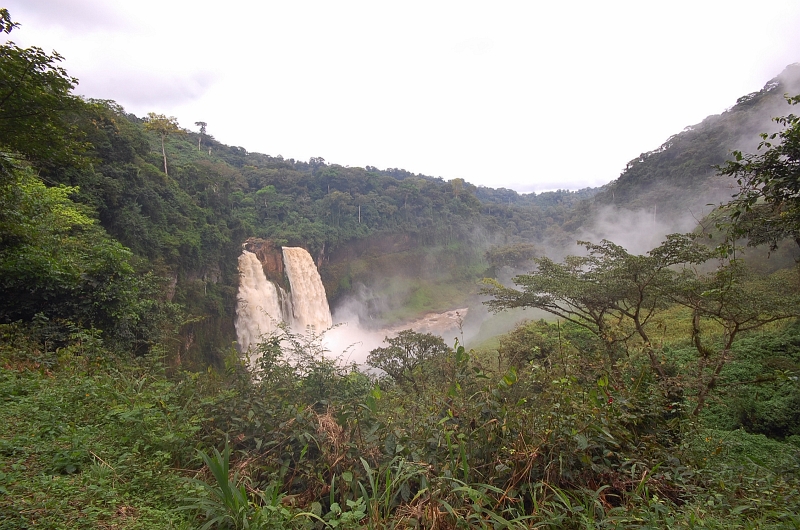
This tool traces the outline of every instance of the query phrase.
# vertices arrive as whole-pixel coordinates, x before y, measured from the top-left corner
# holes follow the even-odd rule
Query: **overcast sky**
[[[151,111],[177,117],[184,128],[196,131],[195,121],[208,122],[208,132],[221,142],[272,155],[305,160],[313,156],[341,165],[395,167],[448,179],[460,177],[474,184],[527,191],[598,186],[615,179],[628,161],[661,145],[669,136],[733,105],[739,96],[758,90],[788,64],[800,61],[800,1],[760,1],[580,2],[340,1],[70,0],[0,0],[22,26],[9,36],[20,46],[34,45],[63,54],[68,72],[81,80],[76,92],[91,98],[112,99],[140,117]]]

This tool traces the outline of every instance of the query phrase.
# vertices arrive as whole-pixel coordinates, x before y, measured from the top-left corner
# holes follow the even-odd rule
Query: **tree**
[[[201,142],[202,138],[206,133],[207,122],[199,121],[194,123],[196,124],[195,125],[200,127],[200,133],[198,139],[198,151],[200,151]]]
[[[800,246],[800,116],[789,115],[773,119],[785,128],[773,134],[761,134],[762,140],[758,147],[759,154],[744,154],[740,151],[733,151],[734,160],[718,168],[720,174],[735,177],[740,188],[732,201],[722,208],[729,213],[732,223],[730,230],[734,237],[748,236],[752,245],[768,243],[773,250],[783,238],[790,237]],[[794,105],[800,102],[800,96],[786,97],[789,104]]]
[[[171,134],[184,134],[184,132],[179,126],[176,117],[167,117],[162,114],[158,114],[150,112],[145,120],[145,128],[156,133],[160,136],[165,175],[168,175],[167,159],[165,151],[165,139]]]
[[[505,267],[520,267],[529,262],[535,257],[537,250],[533,244],[527,243],[515,243],[517,244],[494,247],[485,252],[485,257],[492,267],[496,268]]]
[[[704,406],[709,393],[717,384],[722,370],[731,358],[731,349],[735,340],[741,333],[757,329],[771,322],[800,316],[800,295],[798,291],[798,269],[787,269],[766,277],[759,277],[747,270],[741,260],[733,260],[708,275],[691,274],[685,271],[682,278],[667,295],[674,301],[693,310],[691,341],[698,353],[698,358],[695,384],[696,390],[696,404],[692,415],[698,415]],[[722,330],[720,347],[719,342],[702,338],[701,317],[715,321]]]
[[[12,21],[10,17],[10,14],[6,8],[0,8],[0,31],[8,34],[15,28],[19,26],[19,24]]]
[[[264,220],[277,221],[283,217],[291,208],[291,202],[286,197],[278,194],[274,185],[267,185],[255,193],[255,197],[258,199],[257,208],[264,213]]]
[[[459,197],[460,193],[463,191],[465,182],[463,178],[456,178],[449,181],[452,189],[453,194],[455,197]]]
[[[711,257],[711,251],[699,244],[692,235],[673,234],[661,245],[644,256],[630,254],[622,247],[606,240],[598,244],[580,242],[588,251],[588,256],[567,256],[562,264],[545,257],[532,259],[537,267],[532,273],[516,276],[513,280],[522,290],[506,287],[495,280],[484,280],[487,285],[481,292],[494,298],[485,302],[494,312],[516,307],[541,309],[582,327],[599,337],[606,344],[613,371],[618,355],[615,346],[636,334],[640,337],[647,353],[653,370],[662,379],[666,374],[653,350],[646,326],[658,308],[664,307],[670,300],[663,294],[673,288],[676,273],[672,268],[677,265],[702,263]]]
[[[113,239],[69,197],[76,189],[64,186],[48,187],[29,168],[12,170],[12,179],[0,185],[0,298],[4,301],[0,308],[0,322],[29,321],[38,313],[50,319],[67,319],[78,325],[99,327],[108,331],[114,330],[123,319],[126,327],[136,329],[143,314],[133,314],[135,305],[147,302],[139,291],[141,284],[131,264],[131,252]]]
[[[529,274],[517,276],[513,281],[524,290],[510,289],[491,279],[482,293],[494,296],[487,304],[495,311],[515,307],[539,308],[591,331],[607,345],[613,371],[616,351],[614,346],[637,335],[643,345],[653,371],[661,381],[667,380],[667,375],[651,343],[647,326],[658,309],[677,303],[689,308],[693,311],[691,339],[698,353],[696,378],[693,383],[696,399],[694,416],[701,411],[723,368],[730,359],[730,349],[740,333],[759,328],[768,323],[800,315],[800,297],[796,270],[783,271],[770,277],[758,277],[748,271],[738,259],[724,263],[711,273],[703,274],[686,265],[701,264],[718,253],[699,244],[692,235],[673,234],[661,245],[642,256],[632,255],[617,245],[604,240],[601,244],[582,243],[589,252],[589,256],[569,256],[560,264],[546,258],[536,258],[537,269]],[[721,348],[719,336],[703,339],[701,319],[715,321],[721,331]]]
[[[410,384],[415,391],[420,391],[426,380],[425,366],[431,367],[434,362],[441,362],[450,351],[450,349],[441,337],[429,333],[421,334],[408,329],[399,332],[396,337],[384,339],[390,346],[375,349],[371,351],[366,360],[367,364],[384,371],[399,384]]]
[[[23,157],[38,164],[61,165],[78,165],[85,146],[80,140],[79,131],[66,120],[70,112],[80,110],[84,105],[81,99],[70,93],[78,81],[57,64],[64,59],[57,53],[47,54],[39,47],[21,48],[9,41],[0,46],[0,156],[0,172],[8,176],[14,158]],[[18,25],[11,21],[8,11],[4,9],[0,11],[0,31],[9,33]]]

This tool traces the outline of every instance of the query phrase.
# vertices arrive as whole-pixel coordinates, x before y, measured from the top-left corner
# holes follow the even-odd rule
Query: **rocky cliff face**
[[[283,257],[281,247],[276,246],[273,241],[257,238],[248,238],[244,244],[244,248],[257,256],[262,265],[266,278],[276,284],[288,291],[288,285],[284,269]]]

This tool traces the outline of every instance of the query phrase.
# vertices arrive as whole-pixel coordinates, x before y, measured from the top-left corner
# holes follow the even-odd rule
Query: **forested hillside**
[[[399,169],[353,168],[327,164],[320,157],[304,162],[256,153],[222,144],[205,131],[189,132],[171,118],[155,114],[142,118],[130,115],[112,101],[80,100],[70,90],[75,81],[58,67],[58,61],[40,51],[25,59],[40,62],[41,78],[23,77],[29,90],[56,90],[57,97],[29,100],[31,95],[14,90],[2,106],[8,124],[3,133],[5,145],[19,150],[35,167],[40,180],[50,186],[64,186],[64,200],[78,204],[85,215],[97,219],[96,227],[131,251],[128,262],[140,272],[152,271],[154,281],[162,280],[167,302],[178,304],[184,309],[180,354],[185,357],[200,348],[204,360],[214,360],[234,338],[232,326],[237,282],[236,259],[247,237],[272,239],[277,245],[304,246],[314,255],[328,280],[329,294],[334,300],[352,287],[333,271],[326,274],[325,266],[338,249],[349,244],[342,259],[355,260],[352,248],[370,249],[370,245],[352,245],[362,239],[380,246],[382,239],[403,239],[406,249],[450,247],[471,272],[460,281],[480,279],[484,251],[493,246],[540,238],[565,219],[571,206],[592,193],[561,191],[522,196],[510,190],[479,189],[458,178],[450,181],[411,173]],[[38,310],[19,308],[7,318],[30,320],[36,314],[56,319],[68,314],[38,306]],[[13,118],[25,106],[35,108],[37,119],[23,122]],[[79,324],[102,325],[98,320],[78,314]],[[21,137],[17,130],[40,130],[36,138]],[[131,340],[147,343],[144,330],[137,330]],[[8,172],[22,173],[10,162]],[[9,58],[8,71],[18,66]]]
[[[166,116],[155,114],[139,119],[111,101],[84,101],[71,94],[71,78],[40,50],[36,58],[44,68],[41,80],[60,90],[61,99],[27,102],[12,98],[3,105],[9,116],[26,104],[43,105],[43,118],[58,118],[24,126],[41,128],[40,137],[20,136],[23,124],[11,119],[6,131],[36,165],[39,177],[47,184],[71,186],[70,196],[107,234],[130,250],[137,271],[152,271],[152,280],[165,282],[167,299],[185,310],[178,355],[215,360],[234,337],[232,324],[237,281],[236,258],[245,239],[252,236],[307,248],[317,261],[333,303],[360,285],[380,286],[382,281],[357,260],[372,260],[387,240],[401,242],[393,271],[402,276],[418,276],[421,255],[443,260],[435,278],[402,291],[382,290],[398,306],[408,305],[407,317],[421,309],[445,309],[464,300],[448,300],[418,308],[412,295],[453,283],[463,295],[475,292],[474,283],[492,270],[486,251],[500,252],[517,244],[536,244],[543,253],[547,246],[574,243],[576,232],[593,224],[598,209],[606,204],[628,209],[659,209],[663,218],[699,212],[709,202],[731,194],[731,179],[716,176],[713,165],[722,163],[739,140],[753,147],[757,133],[769,127],[770,118],[783,112],[782,94],[798,83],[797,68],[792,66],[758,93],[743,97],[729,110],[669,139],[662,147],[631,162],[621,177],[601,190],[559,191],[521,195],[511,190],[476,187],[458,178],[449,181],[396,169],[343,167],[315,157],[307,162],[256,153],[219,143],[208,131],[213,125],[202,123],[194,133]],[[125,331],[144,345],[153,331]],[[441,269],[453,270],[442,277]]]
[[[758,146],[760,133],[777,131],[777,125],[771,119],[789,113],[784,96],[800,93],[800,64],[793,64],[767,83],[762,90],[740,97],[733,106],[721,114],[709,116],[699,124],[687,126],[685,130],[670,137],[660,146],[631,160],[618,179],[606,186],[594,201],[598,205],[612,205],[629,209],[657,210],[657,214],[667,219],[673,216],[686,216],[692,212],[700,218],[708,203],[718,204],[730,200],[735,184],[730,178],[720,175],[716,168],[730,158],[732,151],[754,152]]]
[[[166,115],[133,116],[112,101],[82,99],[58,55],[5,42],[0,48],[0,426],[0,528],[360,529],[365,528],[800,528],[800,270],[796,265],[757,269],[741,259],[741,245],[800,250],[800,116],[793,114],[800,96],[784,98],[782,91],[796,90],[797,66],[736,105],[633,161],[619,179],[600,190],[560,191],[526,195],[392,169],[345,167],[314,158],[306,162],[229,147],[212,137],[213,124],[197,122],[195,132]],[[311,251],[333,302],[363,291],[376,299],[397,299],[372,317],[398,320],[480,294],[491,311],[534,310],[550,319],[518,322],[514,330],[479,346],[445,338],[408,329],[389,335],[359,366],[328,350],[323,336],[279,326],[242,353],[232,345],[241,245],[250,238],[269,239],[269,247],[300,246]],[[680,216],[708,191],[730,195],[705,223],[713,232],[672,233],[640,253],[609,239],[574,243],[577,234],[599,233],[600,214],[609,204],[627,210],[658,205],[658,215]],[[0,34],[20,31],[7,9],[0,9]],[[626,223],[615,234],[647,231],[655,225]]]
[[[166,173],[158,134],[148,130],[149,121],[132,116],[110,101],[87,101],[74,115],[76,132],[85,143],[87,166],[62,166],[40,170],[46,182],[76,187],[72,199],[95,210],[99,223],[112,236],[174,285],[174,301],[183,305],[192,316],[205,318],[192,326],[199,344],[225,343],[217,334],[231,336],[236,283],[236,260],[245,239],[253,236],[272,240],[278,245],[304,246],[313,254],[326,275],[325,266],[339,249],[365,239],[379,246],[382,239],[403,239],[407,249],[449,247],[456,249],[462,244],[473,249],[463,255],[471,264],[483,262],[483,252],[491,246],[541,238],[566,218],[572,205],[592,192],[557,191],[523,197],[510,190],[479,189],[459,179],[448,181],[395,169],[353,168],[327,164],[319,158],[303,162],[260,154],[221,144],[208,134],[192,133],[179,128],[165,137]],[[329,295],[335,299],[348,285],[327,274]],[[482,270],[475,271],[470,278],[478,280]],[[358,258],[349,251],[346,259]]]

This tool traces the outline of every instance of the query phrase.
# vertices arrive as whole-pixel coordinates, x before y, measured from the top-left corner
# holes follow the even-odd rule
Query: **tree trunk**
[[[161,139],[162,153],[164,165],[164,169],[165,175],[169,176],[168,175],[167,160],[165,150],[165,136],[163,135],[162,134]]]
[[[703,408],[709,393],[715,387],[721,371],[727,360],[727,350],[723,350],[713,372],[708,382],[701,386],[698,393],[696,405],[692,413],[692,416],[697,417]]]

